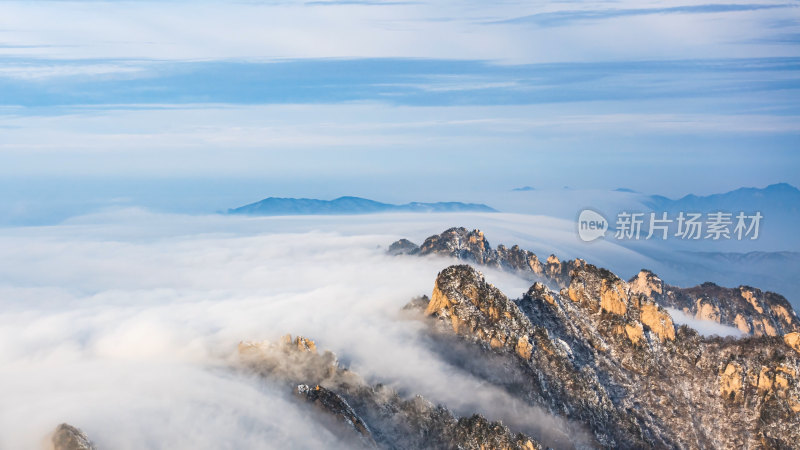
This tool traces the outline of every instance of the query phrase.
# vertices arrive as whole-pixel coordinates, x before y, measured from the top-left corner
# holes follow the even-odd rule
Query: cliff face
[[[517,395],[556,414],[587,425],[599,445],[606,447],[728,448],[791,447],[800,439],[800,353],[790,345],[796,338],[754,337],[737,340],[705,339],[685,326],[676,329],[668,313],[639,287],[633,288],[610,272],[584,263],[571,270],[569,284],[558,293],[537,282],[519,301],[511,301],[486,282],[481,274],[469,266],[451,266],[439,273],[425,314],[439,319],[437,328],[477,343],[484,352],[503,353],[519,361],[529,377],[530,383],[505,387]],[[495,373],[493,379],[503,379]]]

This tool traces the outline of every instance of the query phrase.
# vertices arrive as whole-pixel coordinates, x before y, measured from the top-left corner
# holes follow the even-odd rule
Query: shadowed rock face
[[[632,291],[645,295],[664,306],[679,309],[698,319],[711,321],[735,327],[744,333],[756,336],[778,336],[800,331],[800,321],[788,301],[781,295],[746,286],[735,288],[726,288],[710,283],[688,288],[681,288],[668,285],[650,271],[643,270],[628,282]]]
[[[243,366],[256,372],[271,382],[283,384],[292,389],[297,398],[315,405],[316,411],[324,416],[318,423],[326,424],[325,417],[342,426],[328,428],[352,447],[404,449],[430,448],[443,449],[537,449],[542,448],[534,439],[519,433],[513,433],[500,423],[489,421],[479,415],[457,418],[443,406],[436,406],[419,396],[404,398],[391,389],[382,385],[369,385],[358,375],[341,366],[334,355],[329,352],[319,354],[313,341],[300,337],[293,339],[287,335],[277,344],[266,342],[242,342],[238,348]]]
[[[465,265],[448,267],[438,275],[426,313],[438,319],[434,328],[476,344],[476,355],[501,353],[518,360],[529,381],[502,386],[522,399],[590,428],[598,445],[617,448],[759,448],[764,447],[791,448],[800,438],[800,349],[800,337],[788,333],[784,338],[763,336],[740,339],[705,339],[687,327],[675,328],[668,313],[640,286],[631,287],[610,272],[585,263],[571,270],[569,285],[557,293],[536,282],[521,300],[510,301],[484,279],[478,271]],[[486,381],[513,379],[502,375],[507,365],[497,365]],[[523,337],[528,339],[523,351],[514,343]]]
[[[322,411],[330,415],[348,430],[358,433],[364,440],[364,444],[371,446],[375,445],[368,427],[347,402],[340,396],[334,392],[318,385],[312,388],[304,384],[300,384],[294,390],[295,395],[313,404]]]
[[[66,423],[61,423],[56,429],[53,434],[51,439],[54,450],[95,450],[94,446],[85,433],[81,430]]]

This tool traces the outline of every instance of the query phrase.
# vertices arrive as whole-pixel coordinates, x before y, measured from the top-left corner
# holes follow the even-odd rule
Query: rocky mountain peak
[[[550,291],[544,283],[540,282],[535,282],[529,289],[526,294],[526,297],[540,299],[546,302],[551,305],[555,305],[555,297],[554,293]]]
[[[638,343],[642,338],[644,330],[650,330],[662,341],[675,339],[675,328],[671,316],[658,303],[643,295],[609,271],[590,264],[583,263],[571,271],[571,283],[565,290],[565,296],[574,302],[579,303],[593,312],[601,311],[618,317],[621,322],[615,329],[618,334],[624,334],[634,343]]]
[[[401,239],[391,244],[387,252],[391,255],[404,255],[402,254],[413,255],[418,254],[420,250],[419,246],[406,239]]]
[[[663,289],[664,283],[659,277],[649,270],[642,269],[637,275],[628,281],[629,288],[632,293],[642,294],[647,297],[654,298],[663,294]]]
[[[543,265],[535,254],[516,245],[509,248],[504,245],[499,245],[495,250],[491,247],[483,232],[476,229],[471,231],[462,227],[455,227],[444,231],[440,234],[431,236],[426,239],[417,252],[415,244],[403,238],[391,244],[387,252],[392,255],[403,254],[409,254],[422,256],[433,255],[449,257],[477,264],[514,272],[521,276],[533,280],[545,280],[559,286],[564,287],[569,283],[569,271],[580,264],[581,260],[561,262],[555,255],[551,255]]]
[[[629,308],[629,297],[627,285],[610,271],[591,265],[584,264],[577,267],[570,272],[571,281],[567,289],[567,296],[574,302],[580,302],[594,310],[601,309],[606,312],[624,316]]]
[[[435,254],[456,257],[460,259],[470,260],[479,264],[483,264],[492,259],[491,247],[489,243],[485,238],[483,232],[477,229],[470,231],[462,227],[447,229],[439,235],[434,235],[427,238],[420,247],[420,255]]]
[[[56,428],[51,437],[51,441],[53,446],[53,450],[95,450],[96,448],[85,433],[80,429],[66,423],[62,423]]]

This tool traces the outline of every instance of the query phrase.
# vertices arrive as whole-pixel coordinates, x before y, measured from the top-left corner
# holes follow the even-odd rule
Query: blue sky
[[[711,193],[784,181],[800,185],[800,5],[796,2],[675,2],[622,0],[613,2],[226,2],[38,2],[0,2],[0,204],[22,223],[49,209],[80,212],[105,205],[138,204],[170,210],[215,211],[270,195],[330,198],[349,193],[388,201],[461,200],[502,194],[517,186],[613,189],[620,186],[673,196]]]

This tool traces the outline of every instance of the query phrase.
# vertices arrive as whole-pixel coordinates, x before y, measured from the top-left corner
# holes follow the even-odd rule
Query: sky
[[[449,1],[187,2],[50,1],[0,2],[0,189],[0,206],[16,214],[15,223],[40,223],[50,210],[53,218],[118,205],[200,213],[222,210],[270,196],[330,198],[355,195],[393,202],[450,200],[467,201],[478,196],[502,196],[514,187],[610,189],[622,187],[675,197],[785,182],[800,186],[800,113],[800,10],[796,1],[722,2],[669,2],[624,0],[612,2],[457,2]]]

